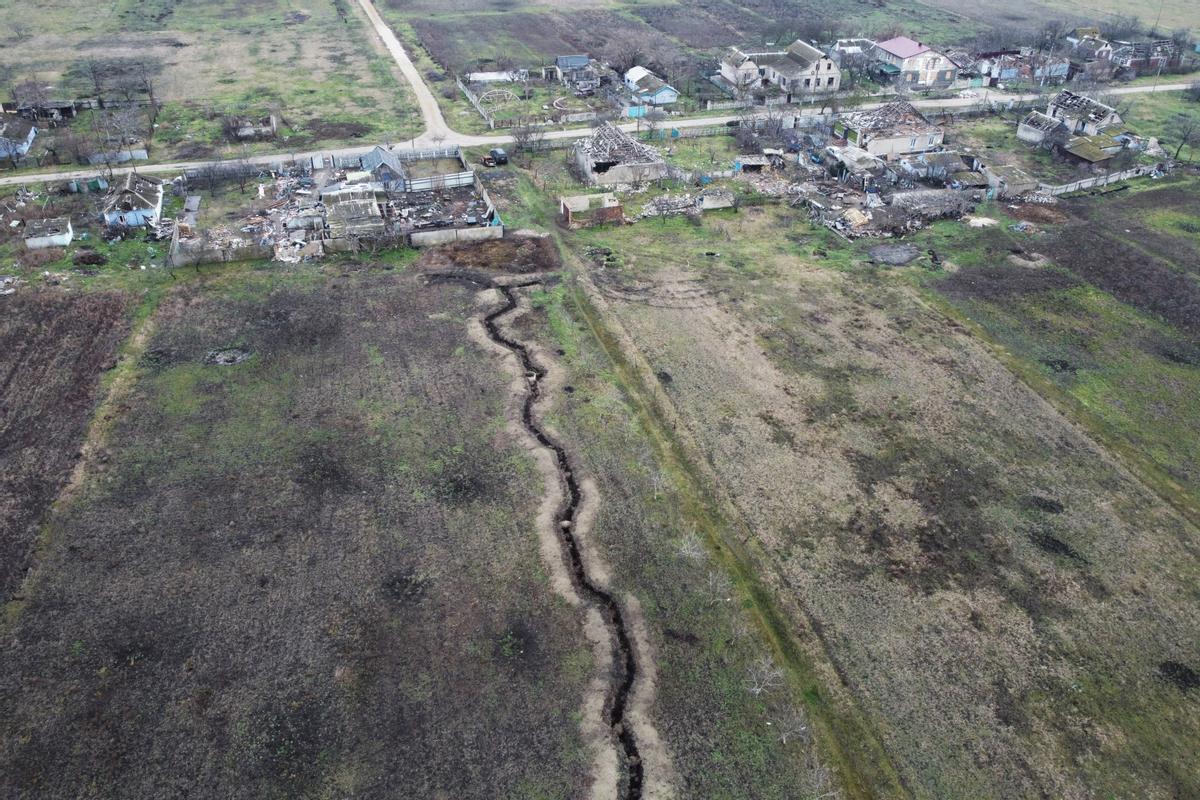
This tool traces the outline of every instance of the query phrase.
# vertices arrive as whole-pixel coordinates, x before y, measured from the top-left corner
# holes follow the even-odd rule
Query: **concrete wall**
[[[28,250],[33,250],[44,249],[54,247],[65,247],[70,244],[73,239],[73,233],[69,230],[60,234],[49,236],[34,237],[25,239],[25,245]]]
[[[197,264],[220,263],[266,259],[270,259],[275,255],[272,246],[251,243],[237,247],[206,244],[198,240],[194,241],[179,240],[177,236],[173,239],[168,262],[172,267],[188,266]]]
[[[502,238],[504,234],[504,226],[494,225],[491,226],[457,229],[443,229],[418,232],[410,234],[410,242],[413,247],[425,247],[462,241],[477,241]]]

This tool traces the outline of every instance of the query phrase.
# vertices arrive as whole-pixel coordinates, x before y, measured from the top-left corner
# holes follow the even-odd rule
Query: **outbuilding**
[[[24,237],[25,245],[28,250],[36,250],[54,247],[65,247],[73,241],[73,227],[69,217],[47,219],[30,221],[26,223]]]

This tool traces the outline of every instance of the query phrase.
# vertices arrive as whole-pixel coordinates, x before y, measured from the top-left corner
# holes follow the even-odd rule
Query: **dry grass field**
[[[1200,778],[1189,755],[1200,742],[1196,703],[1197,578],[1200,568],[1196,530],[1109,454],[1006,369],[967,330],[928,306],[905,278],[831,251],[829,240],[779,210],[749,209],[694,225],[678,220],[584,234],[586,243],[613,251],[591,277],[679,413],[678,421],[768,557],[782,592],[801,609],[795,624],[816,630],[827,656],[877,732],[916,797],[1183,797],[1200,792]]]

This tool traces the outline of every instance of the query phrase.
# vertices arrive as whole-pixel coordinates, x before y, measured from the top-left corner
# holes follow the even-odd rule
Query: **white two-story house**
[[[926,45],[903,36],[876,43],[873,53],[880,73],[896,85],[916,89],[943,88],[953,84],[958,69],[951,59]]]

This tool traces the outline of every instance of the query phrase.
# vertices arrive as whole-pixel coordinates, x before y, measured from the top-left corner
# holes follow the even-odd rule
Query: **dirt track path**
[[[513,394],[521,399],[510,428],[525,437],[548,487],[538,518],[539,533],[553,588],[570,603],[586,609],[585,630],[598,664],[597,676],[585,696],[583,730],[593,753],[593,784],[588,796],[592,800],[667,800],[676,797],[671,760],[650,719],[655,671],[642,611],[632,596],[619,601],[609,587],[609,570],[587,540],[600,498],[593,482],[579,476],[565,447],[541,419],[538,405],[558,379],[546,365],[549,357],[535,345],[519,342],[504,326],[504,320],[524,308],[518,290],[544,284],[541,276],[524,276],[514,281],[490,280],[459,274],[433,274],[430,279],[463,282],[485,289],[480,301],[487,309],[473,323],[472,337],[481,344],[507,356],[513,372]]]
[[[372,0],[357,0],[360,6],[368,18],[372,26],[412,89],[417,100],[425,131],[414,141],[431,143],[436,139],[445,139],[451,135],[460,136],[448,127],[436,98],[394,33],[377,11]]]

